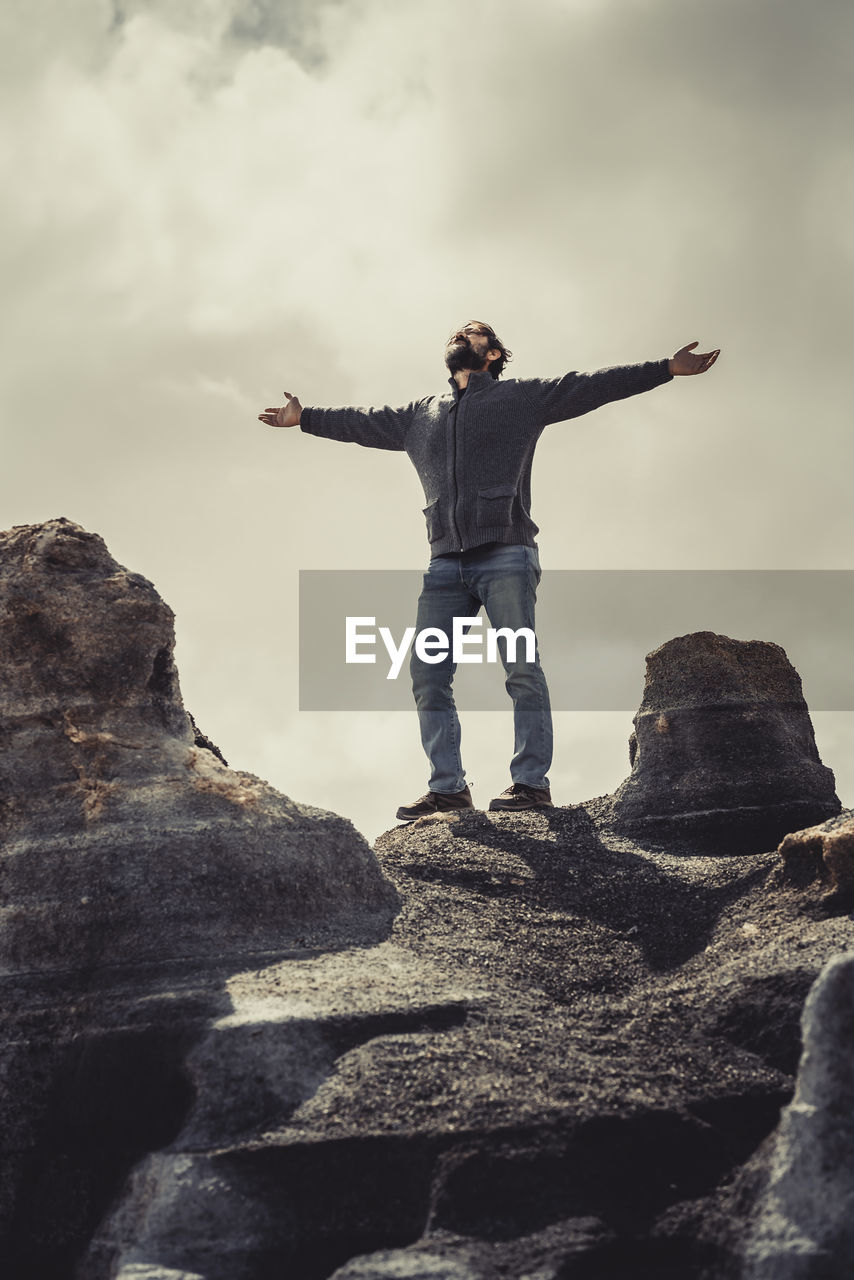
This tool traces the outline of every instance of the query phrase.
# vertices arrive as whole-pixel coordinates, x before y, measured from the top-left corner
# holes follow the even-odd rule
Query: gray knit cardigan
[[[451,392],[415,400],[402,407],[338,408],[303,407],[301,430],[319,437],[370,447],[407,452],[419,475],[427,504],[424,510],[432,555],[463,551],[490,542],[534,545],[538,528],[531,518],[531,468],[536,443],[546,425],[584,414],[606,403],[652,389],[672,379],[666,359],[584,373],[570,372],[559,378],[495,380],[487,371],[471,373],[464,396],[450,377]]]

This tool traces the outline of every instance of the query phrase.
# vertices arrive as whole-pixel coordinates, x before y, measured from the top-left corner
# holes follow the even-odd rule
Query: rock
[[[99,538],[61,520],[0,538],[3,885],[0,1068],[5,1087],[0,1118],[6,1179],[0,1201],[0,1252],[12,1280],[260,1280],[265,1276],[556,1280],[564,1276],[729,1280],[744,1260],[754,1198],[739,1179],[759,1161],[793,1091],[804,994],[828,958],[850,944],[850,923],[836,914],[806,920],[797,894],[767,892],[779,866],[778,854],[656,848],[614,825],[611,799],[523,814],[469,812],[388,832],[371,852],[346,820],[298,805],[249,775],[228,770],[182,709],[172,654],[171,615],[150,584],[114,564]]]
[[[116,1280],[205,1280],[197,1273],[192,1273],[161,1267],[157,1265],[141,1264],[130,1263],[117,1274]]]
[[[732,1223],[748,1221],[723,1201],[724,1190],[774,1128],[791,1094],[803,995],[826,957],[849,935],[848,921],[832,918],[806,924],[793,901],[767,894],[777,855],[691,857],[651,851],[599,824],[597,804],[530,814],[471,814],[390,831],[375,849],[404,902],[391,939],[374,947],[289,961],[228,979],[229,1008],[213,1018],[182,1059],[194,1099],[169,1142],[139,1161],[91,1240],[82,1280],[125,1275],[129,1266],[158,1266],[215,1280],[253,1280],[260,1274],[380,1278],[444,1275],[474,1280],[521,1277],[678,1275],[681,1280],[731,1276],[740,1245],[731,1239]]]
[[[330,1280],[491,1280],[494,1276],[513,1277],[519,1280],[557,1280],[569,1274],[574,1261],[584,1264],[584,1258],[613,1240],[602,1222],[594,1218],[569,1220],[512,1242],[498,1241],[491,1244],[439,1230],[432,1232],[424,1241],[407,1249],[385,1250],[353,1260],[334,1272]]]
[[[330,1280],[480,1280],[484,1273],[480,1268],[472,1269],[465,1261],[448,1254],[425,1250],[417,1251],[383,1251],[365,1258],[356,1260],[337,1270]]]
[[[144,1153],[168,1143],[180,1129],[194,1097],[184,1062],[191,1048],[231,1006],[224,984],[233,972],[296,952],[373,944],[387,936],[399,902],[366,842],[344,818],[298,804],[250,774],[228,770],[209,741],[201,742],[182,705],[174,657],[173,615],[147,580],[115,563],[101,539],[65,519],[0,533],[0,978],[5,1019],[0,1040],[0,1143],[4,1174],[0,1197],[0,1252],[11,1276],[66,1276],[124,1178]]]
[[[188,717],[193,733],[194,741],[194,745],[204,748],[213,753],[226,767],[228,763],[221,751],[200,729],[197,725],[192,715],[188,712]]]
[[[613,817],[621,829],[657,839],[741,852],[774,848],[785,834],[836,815],[840,809],[832,771],[821,764],[799,677],[778,644],[756,641],[739,641],[705,631],[673,639],[648,655],[645,687],[630,745],[631,774],[613,795]]]
[[[268,952],[344,935],[352,939],[382,936],[397,901],[366,845],[345,820],[294,803],[251,774],[230,771],[212,751],[196,744],[196,733],[183,707],[174,662],[173,615],[149,582],[115,563],[101,539],[64,519],[0,534],[0,742],[0,835],[3,841],[3,905],[0,920],[0,974],[100,966]]]
[[[854,812],[845,809],[838,815],[821,824],[787,835],[777,849],[782,861],[779,878],[781,883],[800,888],[817,883],[824,890],[822,902],[826,905],[849,905],[854,897]]]
[[[758,1202],[755,1225],[747,1246],[743,1280],[839,1280],[854,1273],[854,1073],[854,955],[838,956],[827,963],[806,1002],[803,1021],[804,1050],[793,1100],[785,1110],[766,1159],[764,1186]]]

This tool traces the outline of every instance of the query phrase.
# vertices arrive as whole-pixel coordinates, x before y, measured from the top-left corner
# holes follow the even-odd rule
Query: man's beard
[[[455,344],[446,349],[445,356],[446,365],[452,375],[461,370],[481,370],[485,362],[483,357],[479,355],[469,343]]]

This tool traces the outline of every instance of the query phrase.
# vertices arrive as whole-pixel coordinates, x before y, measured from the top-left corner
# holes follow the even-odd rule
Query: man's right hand
[[[287,400],[286,405],[279,407],[269,407],[262,413],[258,415],[260,421],[275,427],[291,427],[300,424],[302,407],[298,398],[285,390],[284,394]]]

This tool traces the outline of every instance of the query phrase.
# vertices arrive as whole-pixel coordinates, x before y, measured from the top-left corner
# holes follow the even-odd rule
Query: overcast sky
[[[255,415],[290,390],[306,404],[399,404],[444,388],[443,343],[450,328],[473,317],[490,322],[516,354],[507,376],[545,375],[663,357],[692,339],[723,352],[714,370],[547,429],[539,445],[532,486],[543,569],[846,569],[852,566],[850,349],[854,243],[853,10],[848,0],[720,0],[710,7],[677,0],[279,0],[5,0],[0,19],[2,145],[7,187],[0,213],[4,320],[1,527],[64,515],[101,534],[118,561],[152,579],[177,614],[177,657],[186,704],[235,767],[257,772],[292,797],[346,814],[371,838],[427,786],[413,713],[300,713],[297,702],[297,586],[299,569],[423,569],[428,556],[420,485],[407,457],[265,428]],[[559,714],[552,793],[563,804],[612,790],[626,774],[630,714]],[[507,786],[513,727],[507,712],[473,713],[463,720],[464,759],[480,805]],[[854,715],[817,713],[818,743],[845,803],[854,804]]]

